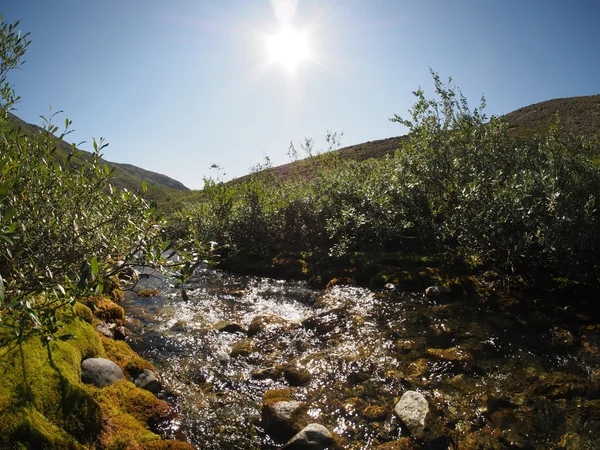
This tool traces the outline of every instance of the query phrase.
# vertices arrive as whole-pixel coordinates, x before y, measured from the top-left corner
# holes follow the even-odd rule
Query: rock
[[[215,329],[220,332],[233,333],[239,332],[246,333],[246,329],[241,325],[237,323],[231,323],[224,321],[220,321],[222,322],[218,322],[215,326]]]
[[[253,379],[260,380],[270,379],[275,380],[279,379],[283,374],[284,367],[281,365],[277,365],[275,366],[263,369],[257,370],[252,371],[251,375]]]
[[[330,431],[322,425],[314,423],[308,425],[285,444],[282,448],[282,450],[324,450],[334,445],[334,438]]]
[[[331,332],[337,327],[347,325],[348,320],[347,313],[345,308],[335,308],[310,317],[301,322],[303,327],[310,330],[314,330],[318,335],[322,335]]]
[[[146,298],[153,297],[160,295],[160,291],[159,291],[155,289],[143,289],[137,292],[137,296],[140,297]]]
[[[254,350],[254,343],[252,339],[247,339],[240,341],[233,344],[231,346],[230,357],[236,357],[241,356],[246,357],[250,355]]]
[[[377,450],[413,450],[419,448],[411,438],[406,437],[398,440],[382,444],[374,448]]]
[[[312,374],[305,368],[299,367],[294,364],[290,364],[284,368],[284,377],[288,383],[292,386],[305,386],[310,382],[312,378]]]
[[[386,419],[388,415],[388,409],[381,406],[375,405],[370,405],[363,409],[362,413],[361,413],[364,418],[369,421],[382,421]]]
[[[148,369],[145,369],[135,378],[134,383],[137,387],[147,390],[157,395],[162,389],[162,385],[156,376],[154,372]]]
[[[425,421],[429,411],[429,405],[427,400],[421,393],[414,391],[406,391],[394,408],[394,412],[400,420],[408,429],[413,436],[420,437],[423,433],[425,425]]]
[[[96,331],[100,334],[108,338],[112,339],[114,335],[112,329],[107,323],[103,322],[99,322],[95,327]]]
[[[129,331],[126,327],[122,326],[116,326],[113,331],[115,341],[116,340],[125,340],[129,335]]]
[[[308,409],[308,405],[298,401],[278,401],[264,404],[262,410],[262,423],[266,431],[275,438],[284,439],[289,439],[303,429],[309,422],[309,418],[306,413]]]
[[[386,283],[383,288],[383,290],[388,291],[390,292],[395,290],[396,288],[396,286],[392,283]]]
[[[269,314],[267,315],[260,315],[254,318],[250,324],[248,328],[248,336],[252,337],[262,332],[270,330],[276,328],[285,328],[290,326],[290,322],[280,317],[273,314]]]
[[[334,278],[329,281],[326,286],[326,290],[334,286],[341,286],[345,285],[348,286],[352,286],[356,284],[355,280],[349,277],[341,277],[337,278]]]
[[[135,269],[131,267],[124,267],[126,268],[120,270],[119,274],[122,279],[135,281],[139,280],[140,272]],[[125,262],[119,261],[116,263],[122,263],[121,266],[123,266]]]
[[[187,329],[187,325],[185,321],[181,321],[181,320],[176,322],[171,326],[170,330],[174,332],[185,332]]]
[[[426,289],[424,294],[428,297],[435,297],[443,295],[448,295],[451,293],[451,289],[447,287],[439,285],[434,285],[436,286],[431,286]]]
[[[124,379],[124,374],[121,368],[116,364],[108,359],[100,358],[88,358],[82,362],[81,369],[81,378],[82,382],[100,387],[107,386],[117,381]]]

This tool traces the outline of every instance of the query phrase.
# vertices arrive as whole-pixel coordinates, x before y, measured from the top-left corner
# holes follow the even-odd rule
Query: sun
[[[294,73],[302,61],[310,57],[310,52],[308,42],[308,37],[306,33],[295,30],[288,24],[284,24],[278,34],[267,38],[267,42],[270,54],[271,63],[280,63],[289,73]]]

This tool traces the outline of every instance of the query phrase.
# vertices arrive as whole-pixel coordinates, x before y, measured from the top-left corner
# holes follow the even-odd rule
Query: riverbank
[[[105,449],[128,448],[191,450],[188,443],[164,440],[156,433],[160,424],[173,419],[173,412],[167,403],[148,390],[137,387],[134,381],[145,369],[153,373],[155,368],[136,353],[123,340],[125,317],[122,307],[106,297],[91,297],[77,302],[73,309],[64,307],[59,316],[60,331],[57,339],[44,345],[36,333],[19,341],[5,330],[1,331],[0,364],[0,412],[2,416],[0,423],[0,448],[53,449]],[[120,375],[104,386],[97,382],[87,380],[82,363],[93,360],[116,365],[114,369]]]

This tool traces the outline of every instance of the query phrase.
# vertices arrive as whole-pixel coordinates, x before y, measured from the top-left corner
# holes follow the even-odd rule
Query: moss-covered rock
[[[74,335],[74,339],[52,341],[45,347],[36,334],[21,342],[12,339],[7,335],[0,336],[6,344],[0,348],[0,416],[0,448],[37,449],[137,448],[168,449],[191,449],[186,443],[161,441],[159,436],[152,432],[151,428],[171,417],[170,407],[149,392],[135,387],[131,382],[123,380],[107,387],[98,388],[81,383],[81,360],[93,357],[108,357],[123,365],[129,363],[128,368],[131,372],[147,365],[124,343],[100,337],[91,324],[70,313],[61,313],[61,335]]]
[[[76,317],[80,318],[80,319],[92,324],[94,317],[93,313],[89,307],[80,302],[76,302],[73,307],[73,311]]]

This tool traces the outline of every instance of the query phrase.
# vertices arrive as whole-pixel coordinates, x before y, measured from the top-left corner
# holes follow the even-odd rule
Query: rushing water
[[[340,436],[347,448],[371,448],[407,435],[392,413],[394,405],[406,389],[418,390],[426,396],[431,407],[426,434],[421,443],[438,448],[475,448],[486,443],[492,448],[600,448],[600,327],[591,311],[578,312],[560,305],[523,307],[488,299],[428,299],[421,293],[373,292],[362,288],[337,286],[326,291],[312,290],[303,283],[233,275],[204,269],[190,282],[187,302],[180,298],[179,291],[158,278],[142,280],[143,288],[159,288],[161,295],[147,299],[131,293],[123,302],[132,328],[131,346],[156,365],[167,390],[175,393],[178,417],[167,433],[186,439],[200,449],[277,449],[282,443],[261,428],[262,395],[268,390],[292,387],[293,399],[305,403],[311,421],[321,423]],[[249,327],[258,316],[267,316],[262,326]]]

